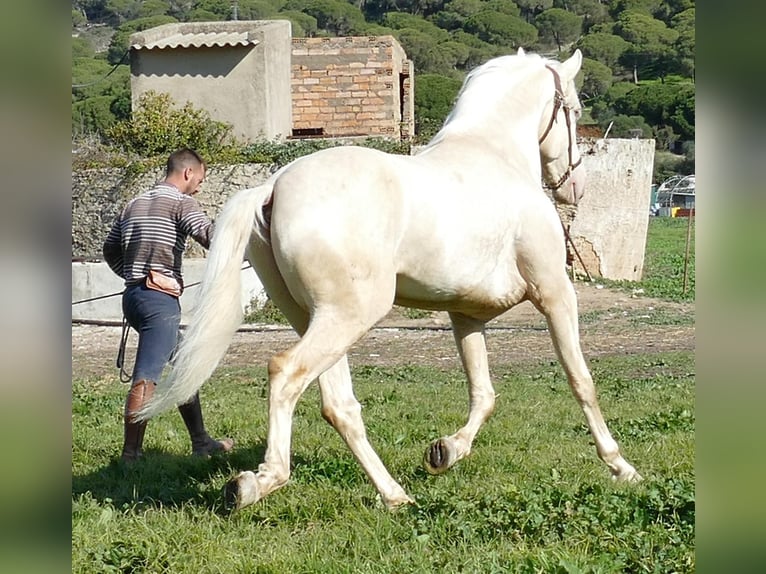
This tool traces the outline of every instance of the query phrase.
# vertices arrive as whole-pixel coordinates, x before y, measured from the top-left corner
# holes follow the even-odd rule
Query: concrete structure
[[[72,302],[77,304],[72,306],[72,319],[79,321],[97,320],[102,321],[122,321],[121,296],[116,295],[90,302],[78,303],[94,298],[120,293],[124,288],[123,281],[113,273],[104,262],[80,262],[72,261]],[[205,265],[205,259],[185,259],[183,264],[184,280],[187,287],[181,297],[182,315],[182,322],[186,324],[196,301],[196,285],[202,277]],[[244,269],[241,274],[242,282],[241,305],[245,313],[253,307],[259,308],[264,304],[267,298],[262,286],[255,272],[251,269]]]
[[[579,144],[587,174],[587,181],[584,195],[576,209],[576,213],[570,227],[570,235],[590,275],[616,280],[640,281],[642,276],[651,198],[651,191],[655,142],[647,139],[599,139]],[[577,272],[585,272],[575,255],[573,262]]]
[[[400,44],[391,36],[374,37],[293,38],[292,61],[293,137],[320,136],[324,137],[373,136],[407,140],[414,136],[414,68]]]
[[[233,124],[233,135],[242,141],[290,137],[292,129],[290,71],[291,49],[291,26],[287,20],[245,21],[172,23],[130,35],[131,88],[133,108],[145,92],[168,93],[179,106],[189,102],[196,108],[207,110],[213,119]]]

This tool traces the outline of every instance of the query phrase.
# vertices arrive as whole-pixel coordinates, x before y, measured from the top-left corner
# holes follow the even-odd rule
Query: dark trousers
[[[122,298],[123,312],[130,326],[136,330],[139,336],[136,358],[132,377],[133,383],[142,380],[158,381],[177,344],[181,313],[179,299],[170,295],[148,288],[143,284],[127,287]]]

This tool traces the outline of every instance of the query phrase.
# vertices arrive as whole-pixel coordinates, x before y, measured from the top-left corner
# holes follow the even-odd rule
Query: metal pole
[[[684,264],[683,277],[683,287],[682,291],[683,295],[686,295],[688,286],[688,265],[690,254],[691,232],[692,224],[692,220],[694,216],[695,208],[691,208],[689,212],[687,229]]]

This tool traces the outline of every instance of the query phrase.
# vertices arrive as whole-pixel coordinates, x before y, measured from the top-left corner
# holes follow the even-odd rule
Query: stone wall
[[[159,169],[140,175],[132,175],[121,168],[87,170],[72,172],[72,259],[101,259],[102,244],[116,216],[128,200],[148,189],[164,177],[164,169]],[[258,164],[229,166],[210,166],[200,192],[195,197],[209,216],[214,219],[228,197],[238,190],[256,186],[266,180],[275,168]],[[205,251],[191,240],[186,255],[190,257],[202,257]]]

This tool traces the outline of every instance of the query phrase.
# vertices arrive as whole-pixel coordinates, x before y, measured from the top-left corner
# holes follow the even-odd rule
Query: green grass
[[[392,473],[418,504],[393,513],[384,509],[366,476],[335,432],[320,418],[317,387],[311,386],[296,408],[293,439],[293,474],[288,485],[257,504],[230,516],[222,510],[221,488],[238,469],[254,469],[262,461],[267,417],[265,370],[261,368],[219,369],[202,391],[208,425],[216,434],[233,436],[238,443],[231,455],[205,460],[192,459],[179,415],[171,412],[151,422],[146,437],[146,459],[131,469],[116,462],[121,438],[121,410],[125,386],[104,383],[100,378],[73,381],[72,524],[72,572],[309,573],[517,572],[521,573],[694,572],[695,499],[694,474],[694,356],[690,352],[598,358],[590,361],[605,416],[627,459],[645,476],[640,485],[612,485],[606,468],[597,458],[581,412],[572,397],[558,363],[492,366],[498,399],[495,412],[477,437],[472,455],[441,477],[426,475],[419,463],[430,440],[455,431],[463,423],[468,399],[462,372],[418,366],[398,367],[358,366],[354,371],[356,394],[362,404],[370,440]]]
[[[598,280],[606,285],[633,291],[643,289],[643,295],[673,301],[695,301],[695,229],[696,219],[692,219],[689,252],[689,259],[687,263],[687,285],[684,293],[684,273],[687,233],[690,220],[686,218],[651,217],[649,223],[642,282]]]

